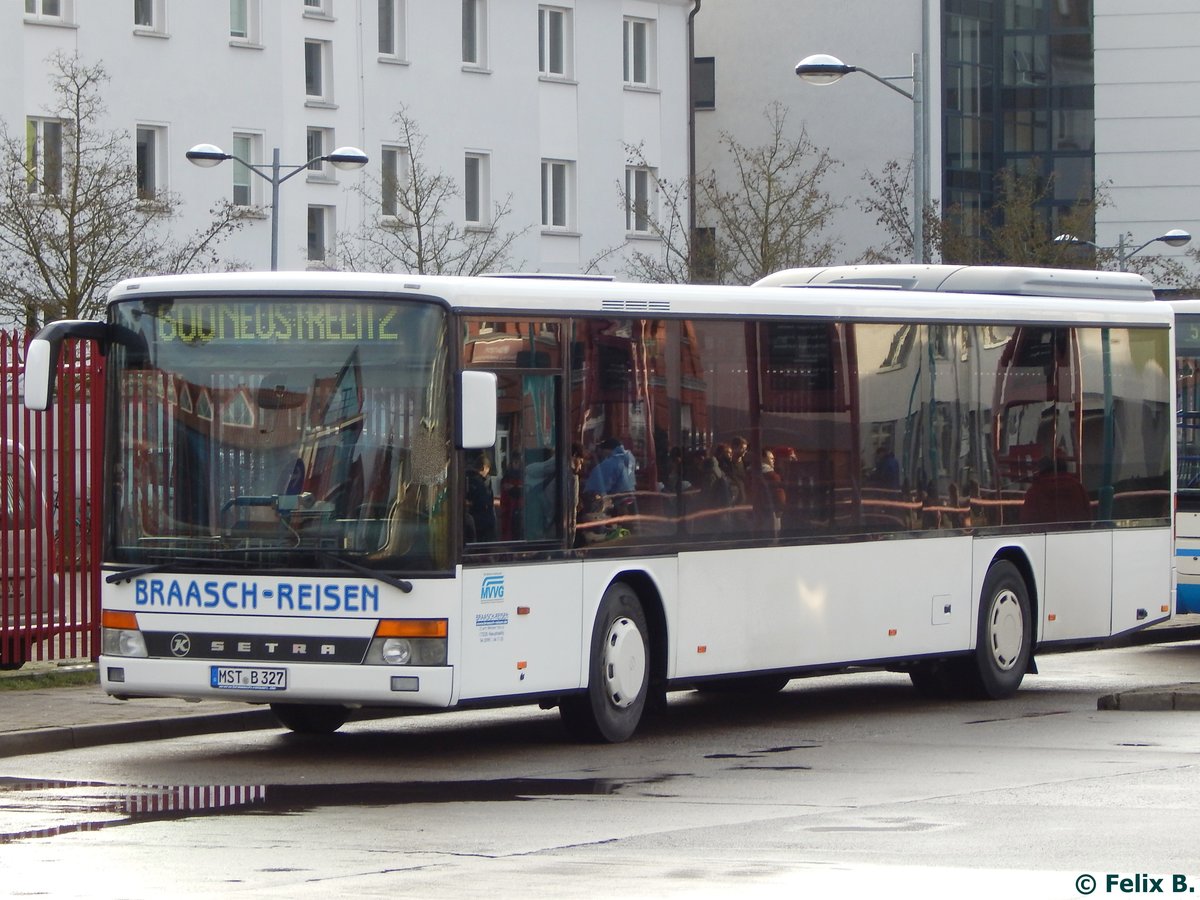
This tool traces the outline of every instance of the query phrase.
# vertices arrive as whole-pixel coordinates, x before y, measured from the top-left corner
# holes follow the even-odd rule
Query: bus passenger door
[[[580,658],[582,563],[576,560],[463,569],[460,700],[469,700],[551,692],[579,688]]]

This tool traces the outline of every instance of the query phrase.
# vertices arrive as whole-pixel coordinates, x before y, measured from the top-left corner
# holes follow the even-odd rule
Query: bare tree
[[[866,172],[863,177],[869,187],[867,194],[856,202],[859,208],[872,215],[885,234],[885,244],[868,249],[861,258],[864,263],[895,263],[909,261],[913,258],[914,238],[912,208],[913,189],[911,160],[904,167],[897,160],[888,160],[880,174]],[[936,203],[929,203],[924,211],[923,227],[925,259],[931,259],[940,246],[941,224]]]
[[[814,145],[802,128],[797,138],[788,134],[786,108],[777,102],[763,110],[769,129],[766,142],[749,147],[727,131],[720,134],[718,143],[728,160],[729,181],[724,181],[714,169],[697,175],[693,186],[686,181],[654,180],[658,208],[648,212],[648,230],[660,240],[660,253],[636,250],[628,257],[627,272],[631,277],[651,281],[705,281],[717,283],[749,283],[782,268],[824,265],[834,261],[841,243],[825,234],[833,214],[840,206],[823,187],[824,180],[837,163],[827,150]],[[627,147],[630,165],[647,165],[640,147]],[[689,199],[695,197],[696,231],[690,229]],[[621,186],[618,193],[628,209],[633,201]]]
[[[354,271],[405,272],[424,274],[472,275],[501,270],[510,265],[510,252],[515,241],[528,229],[513,231],[500,227],[511,214],[511,195],[493,206],[487,224],[458,224],[461,217],[450,210],[462,195],[454,178],[430,166],[424,152],[425,138],[417,123],[402,105],[393,118],[400,141],[407,151],[407,165],[386,178],[365,176],[356,188],[372,216],[363,227],[341,239],[339,257],[345,267]]]
[[[148,192],[144,184],[139,191],[138,174],[128,133],[103,128],[105,108],[99,95],[109,76],[101,63],[86,64],[77,57],[60,52],[51,57],[54,102],[44,117],[14,133],[5,121],[0,126],[0,310],[23,321],[28,328],[56,318],[86,318],[100,315],[107,290],[119,279],[136,275],[191,271],[220,265],[217,248],[222,240],[242,225],[236,208],[227,202],[211,209],[208,224],[186,240],[174,241],[169,238],[169,223],[181,203],[167,191]]]
[[[1099,185],[1091,197],[1084,197],[1051,218],[1048,201],[1054,194],[1054,175],[1041,176],[1036,162],[1021,172],[1005,168],[996,175],[994,204],[986,212],[952,207],[941,214],[936,203],[925,209],[926,258],[940,257],[945,263],[1071,267],[1102,267],[1112,256],[1101,250],[1090,258],[1076,245],[1053,240],[1056,235],[1068,233],[1084,239],[1094,233],[1096,211],[1108,203],[1106,185]],[[857,204],[866,212],[874,214],[885,235],[884,245],[867,250],[863,262],[900,262],[912,259],[911,168],[890,160],[879,175],[868,172],[863,176],[870,190]]]

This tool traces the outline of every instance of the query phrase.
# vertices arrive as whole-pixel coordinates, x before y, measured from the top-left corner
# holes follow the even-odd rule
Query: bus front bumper
[[[258,703],[303,703],[434,708],[449,708],[453,702],[453,668],[449,666],[430,667],[362,665],[354,666],[288,662],[279,664],[259,663],[236,664],[226,661],[99,656],[100,685],[109,694],[119,698],[154,697]]]

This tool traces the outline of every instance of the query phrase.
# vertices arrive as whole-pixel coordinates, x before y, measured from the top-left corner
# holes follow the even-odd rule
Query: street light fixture
[[[329,154],[315,157],[300,165],[281,167],[279,148],[274,148],[270,165],[250,163],[232,154],[226,153],[213,144],[201,143],[186,152],[187,159],[199,167],[209,168],[231,159],[241,164],[271,184],[271,271],[278,269],[279,220],[278,216],[279,188],[281,184],[319,160],[328,162],[338,169],[348,171],[360,169],[370,161],[367,155],[357,148],[348,146],[338,148]],[[282,169],[288,170],[281,174]]]
[[[1183,229],[1174,228],[1145,242],[1130,250],[1126,250],[1126,235],[1123,231],[1118,237],[1118,245],[1114,248],[1104,248],[1091,241],[1079,238],[1070,234],[1060,234],[1053,239],[1055,243],[1089,246],[1098,251],[1115,250],[1117,255],[1118,271],[1126,272],[1129,258],[1154,243],[1161,242],[1173,247],[1181,247],[1191,242],[1191,234]]]
[[[860,72],[913,102],[914,160],[913,262],[919,264],[925,263],[923,219],[928,200],[927,177],[927,158],[925,142],[925,83],[922,77],[921,53],[914,53],[912,57],[912,71],[911,75],[880,76],[860,66],[848,65],[836,57],[826,54],[815,54],[802,59],[795,67],[796,74],[804,80],[818,86],[833,84],[849,73]],[[895,80],[912,80],[913,88],[911,93],[894,84]]]

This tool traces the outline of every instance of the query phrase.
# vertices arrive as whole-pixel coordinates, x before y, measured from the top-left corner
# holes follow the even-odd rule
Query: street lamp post
[[[319,160],[329,162],[336,168],[347,171],[360,169],[369,162],[367,155],[357,148],[348,146],[335,149],[332,153],[315,157],[300,165],[280,166],[280,148],[274,148],[270,166],[251,163],[224,152],[214,144],[198,144],[186,152],[187,159],[197,166],[208,168],[230,159],[241,164],[271,184],[271,271],[278,270],[279,218],[278,214],[279,188],[281,184]]]
[[[1115,250],[1117,256],[1118,270],[1124,272],[1128,270],[1127,265],[1129,258],[1154,243],[1161,242],[1173,247],[1180,247],[1189,243],[1191,239],[1190,233],[1182,229],[1174,228],[1139,245],[1130,250],[1126,250],[1126,233],[1122,232],[1118,237],[1118,242],[1116,248],[1104,248],[1091,241],[1079,238],[1070,234],[1062,234],[1055,237],[1053,242],[1068,244],[1089,246],[1098,251]]]
[[[919,264],[925,263],[924,232],[924,213],[928,202],[927,173],[928,166],[925,139],[925,84],[922,75],[921,53],[914,53],[912,57],[912,75],[880,76],[860,66],[849,65],[828,54],[815,54],[802,59],[795,67],[796,74],[804,80],[815,85],[833,84],[847,74],[860,72],[912,101],[914,118],[913,125],[914,204],[913,217],[913,262]],[[895,80],[911,80],[914,88],[909,92],[894,84]]]

